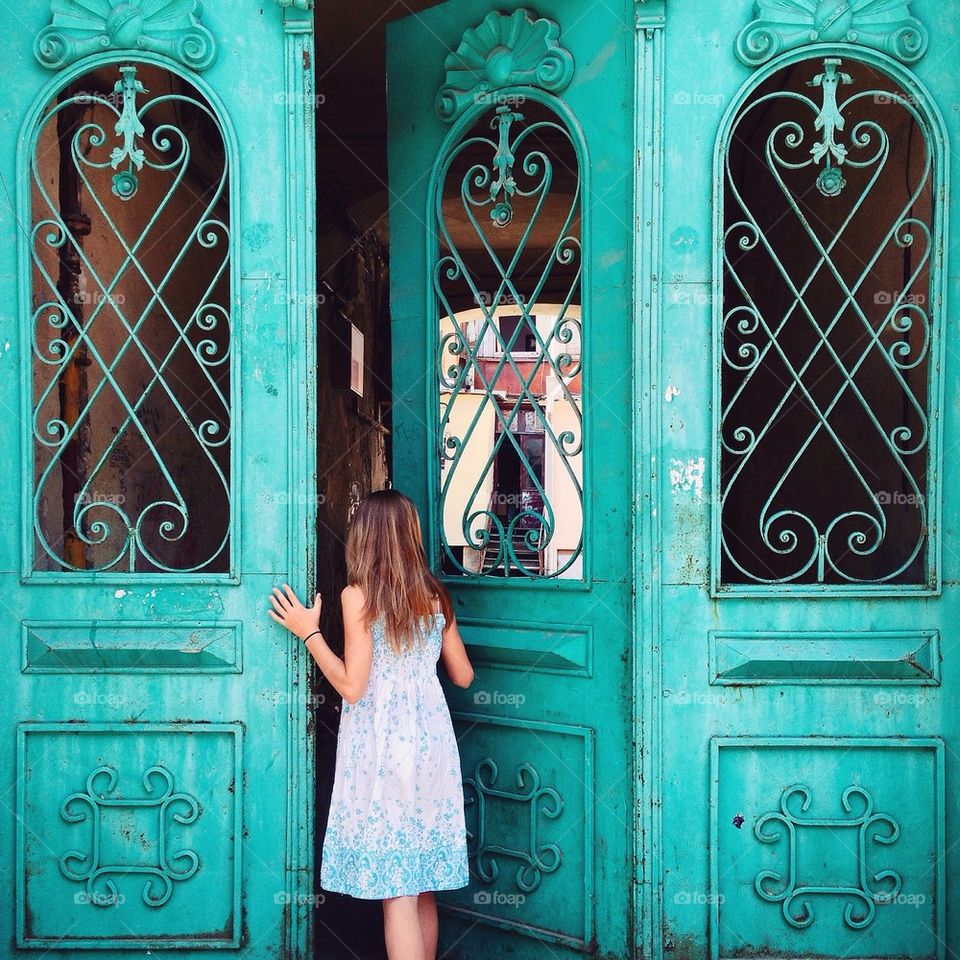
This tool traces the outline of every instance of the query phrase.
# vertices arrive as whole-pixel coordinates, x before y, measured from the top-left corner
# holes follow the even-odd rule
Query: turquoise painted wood
[[[474,880],[469,893],[446,901],[452,955],[598,950],[602,955],[707,958],[746,956],[954,957],[960,950],[950,891],[957,876],[952,655],[957,609],[956,503],[948,494],[958,425],[951,383],[956,220],[949,203],[957,134],[957,26],[935,3],[724,5],[649,0],[614,10],[541,3],[525,19],[549,18],[527,58],[510,59],[511,35],[485,4],[445,4],[395,24],[389,35],[391,219],[396,405],[395,479],[423,508],[433,559],[447,573],[477,663],[481,701],[451,693],[460,719]],[[590,160],[583,170],[583,565],[586,587],[550,566],[548,545],[559,529],[525,440],[514,445],[527,496],[516,513],[496,508],[507,466],[495,446],[523,433],[510,412],[513,395],[532,407],[537,390],[516,354],[544,355],[553,325],[528,324],[516,298],[502,311],[500,273],[458,300],[452,291],[477,265],[466,238],[494,235],[484,218],[523,219],[510,130],[541,116],[539,103],[573,111]],[[442,192],[468,131],[488,154],[465,193]],[[511,538],[510,523],[536,513],[530,538]],[[482,399],[500,386],[500,402],[485,425]],[[570,773],[588,788],[571,804]],[[456,486],[472,470],[474,488]]]
[[[651,345],[642,349],[652,402],[648,453],[658,464],[648,492],[656,512],[640,545],[654,594],[641,613],[650,635],[648,768],[659,801],[650,850],[651,956],[698,957],[768,956],[953,957],[960,951],[955,903],[957,855],[955,675],[957,604],[956,498],[950,497],[958,426],[954,383],[957,214],[950,208],[948,182],[957,182],[957,27],[939,5],[919,2],[884,6],[869,23],[860,4],[821,4],[791,25],[743,4],[667,3],[663,25],[651,42],[665,67],[650,111],[659,115],[659,160],[643,194],[659,208],[650,254],[654,266],[637,277],[653,291]],[[782,419],[767,422],[785,396]]]
[[[559,0],[539,4],[535,13],[461,0],[397,21],[388,30],[390,213],[394,385],[394,483],[419,503],[433,560],[445,575],[478,676],[470,691],[449,691],[463,762],[472,873],[470,889],[443,897],[442,929],[451,957],[631,955],[633,859],[631,689],[631,287],[632,99],[627,7],[596,5],[585,18],[581,4]],[[542,148],[547,164],[530,159],[530,140]],[[509,265],[517,246],[538,255]],[[550,378],[555,391],[548,401],[537,377]],[[546,264],[560,268],[537,285]],[[476,202],[461,202],[465,182]]]
[[[105,20],[81,4],[36,5],[6,16],[0,47],[7,70],[0,169],[8,193],[0,206],[3,366],[0,405],[4,412],[0,593],[7,615],[1,724],[6,736],[0,856],[13,898],[0,923],[4,956],[66,956],[79,950],[104,958],[171,949],[186,957],[207,956],[212,948],[242,957],[308,956],[312,834],[308,815],[312,786],[303,654],[264,615],[264,597],[283,579],[305,591],[312,574],[313,435],[312,342],[313,240],[312,17],[297,7],[179,6],[113,4]]]

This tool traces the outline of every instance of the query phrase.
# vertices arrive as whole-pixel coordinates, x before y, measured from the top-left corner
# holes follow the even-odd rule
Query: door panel
[[[848,8],[837,23],[809,22],[798,6],[796,29],[745,2],[739,14],[682,2],[667,9],[665,26],[663,296],[656,375],[662,458],[658,500],[662,567],[658,649],[663,905],[656,949],[691,956],[946,957],[959,950],[946,891],[956,871],[953,744],[957,735],[951,666],[957,608],[956,503],[948,496],[957,428],[955,405],[944,401],[939,377],[949,382],[956,331],[945,310],[945,281],[950,272],[947,143],[958,135],[955,112],[945,125],[936,106],[957,103],[956,74],[944,68],[952,49],[940,8],[923,2],[867,24]]]
[[[312,452],[304,441],[313,421],[312,369],[299,370],[304,343],[311,345],[302,285],[312,283],[309,265],[287,254],[289,205],[252,188],[295,160],[284,153],[288,124],[303,131],[303,88],[309,89],[309,15],[277,11],[239,46],[231,38],[237,11],[221,8],[200,20],[199,5],[185,3],[159,20],[132,8],[103,22],[86,5],[66,3],[24,14],[0,39],[4,56],[19,72],[4,115],[2,170],[13,191],[2,208],[5,369],[0,390],[10,429],[4,435],[2,594],[9,615],[1,721],[8,734],[0,853],[17,894],[0,934],[9,955],[40,949],[52,957],[91,947],[103,958],[165,948],[196,957],[216,947],[247,957],[304,953],[310,839],[300,827],[311,791],[301,651],[264,616],[264,597],[284,579],[304,590],[309,569]],[[253,64],[269,96],[255,107],[238,85]],[[289,446],[274,441],[296,419]]]
[[[449,691],[462,757],[472,886],[444,897],[444,934],[453,957],[568,955],[593,950],[614,956],[629,955],[631,931],[633,761],[631,754],[631,362],[629,328],[631,145],[628,50],[614,42],[629,22],[626,9],[592,8],[587,18],[576,3],[554,0],[529,11],[494,13],[481,1],[442,5],[392,24],[388,34],[391,290],[394,373],[394,482],[421,507],[429,554],[449,586],[478,677],[469,691]]]

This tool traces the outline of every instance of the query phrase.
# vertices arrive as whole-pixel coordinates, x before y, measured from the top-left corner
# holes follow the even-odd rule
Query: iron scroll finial
[[[516,85],[536,86],[553,93],[559,93],[569,85],[574,71],[573,55],[560,43],[560,29],[557,23],[524,8],[518,8],[510,13],[490,12],[478,26],[466,30],[457,48],[448,55],[445,61],[445,78],[436,100],[436,110],[442,121],[451,122],[471,103],[497,100],[497,91]]]
[[[755,18],[741,30],[736,41],[736,56],[748,66],[760,66],[784,51],[815,42],[846,42],[879,50],[905,63],[915,63],[925,54],[929,39],[927,27],[910,12],[910,0],[756,0]]]

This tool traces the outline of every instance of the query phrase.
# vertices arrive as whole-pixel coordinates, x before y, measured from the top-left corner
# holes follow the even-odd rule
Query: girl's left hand
[[[322,603],[321,596],[318,592],[312,606],[308,608],[303,605],[289,585],[283,583],[283,590],[274,586],[270,599],[273,609],[267,611],[271,618],[302,639],[318,630]]]

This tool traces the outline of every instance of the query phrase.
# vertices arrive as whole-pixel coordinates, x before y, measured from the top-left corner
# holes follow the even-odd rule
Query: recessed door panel
[[[313,282],[287,252],[288,214],[308,195],[295,182],[305,168],[286,150],[288,125],[304,135],[303,111],[290,115],[310,80],[310,16],[275,7],[239,49],[232,38],[248,11],[186,4],[143,7],[42,4],[7,26],[0,51],[17,72],[4,117],[3,180],[10,188],[2,209],[3,372],[0,399],[5,416],[0,587],[8,612],[0,722],[9,746],[0,765],[7,829],[0,830],[0,851],[12,895],[0,936],[9,954],[88,952],[103,958],[170,949],[190,958],[221,949],[253,959],[281,949],[304,955],[311,838],[302,826],[312,793],[304,701],[295,691],[306,668],[301,651],[263,615],[263,599],[278,580],[306,586],[310,540],[305,512],[314,456],[301,440],[313,417],[312,372],[300,369],[312,341],[300,285]],[[288,92],[259,102],[240,93],[240,79],[252,69],[266,88]],[[268,198],[255,188],[289,164],[299,171]],[[274,442],[278,430],[291,433],[289,445]]]
[[[631,453],[630,254],[630,82],[625,55],[607,55],[627,25],[627,9],[593,8],[586,19],[578,5],[560,0],[531,9],[495,10],[480,2],[445,4],[393,23],[387,37],[392,207],[390,213],[394,380],[394,483],[419,502],[430,559],[450,588],[477,676],[469,691],[450,690],[463,766],[471,871],[471,887],[445,897],[444,935],[452,956],[630,954],[633,764],[631,741]]]

